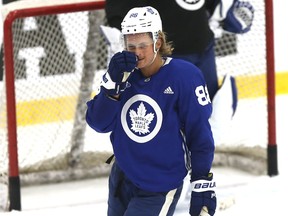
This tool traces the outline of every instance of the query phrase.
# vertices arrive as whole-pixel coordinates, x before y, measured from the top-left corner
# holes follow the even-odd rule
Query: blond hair
[[[159,31],[158,36],[158,40],[159,38],[162,42],[162,44],[159,50],[159,53],[163,56],[168,56],[172,54],[174,47],[173,49],[173,45],[172,41],[168,42],[167,41],[166,37],[166,33],[162,31]]]

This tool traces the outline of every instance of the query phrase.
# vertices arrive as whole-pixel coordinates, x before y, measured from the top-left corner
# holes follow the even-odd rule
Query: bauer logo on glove
[[[211,189],[215,188],[216,187],[216,183],[214,181],[212,182],[208,182],[204,180],[199,180],[195,182],[192,182],[192,188],[194,191],[203,189],[206,190],[210,188]]]

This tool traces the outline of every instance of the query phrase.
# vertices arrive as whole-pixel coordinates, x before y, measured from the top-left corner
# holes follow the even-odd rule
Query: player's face
[[[139,33],[137,34],[133,34],[125,35],[125,47],[127,51],[133,52],[137,55],[138,59],[138,62],[137,67],[140,68],[140,69],[150,65],[154,58],[154,44],[152,39],[149,33]]]

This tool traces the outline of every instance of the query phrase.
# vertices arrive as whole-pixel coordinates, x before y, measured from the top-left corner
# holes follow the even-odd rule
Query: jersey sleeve
[[[87,102],[86,121],[87,123],[90,127],[98,132],[103,133],[110,132],[114,128],[115,120],[120,109],[120,101],[113,100],[107,97],[103,91],[99,91],[101,92],[97,95],[91,100]]]
[[[191,72],[191,68],[189,72],[185,74],[189,76],[186,79],[182,78],[182,89],[181,94],[179,98],[179,106],[182,110],[180,114],[180,118],[183,125],[184,135],[185,133],[186,144],[190,152],[191,156],[192,179],[207,175],[211,168],[215,150],[213,137],[209,121],[212,111],[212,107],[205,81],[201,72],[198,68],[194,67]]]

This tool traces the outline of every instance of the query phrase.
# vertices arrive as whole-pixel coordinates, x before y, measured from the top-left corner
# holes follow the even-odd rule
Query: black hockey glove
[[[126,51],[122,51],[115,54],[111,59],[108,67],[108,71],[103,75],[103,78],[101,84],[103,88],[104,91],[109,95],[118,95],[126,89],[127,85],[127,80],[131,73],[132,72],[133,72],[136,67],[137,63],[137,57],[134,53]]]
[[[211,216],[213,216],[215,213],[217,202],[216,194],[214,190],[216,188],[216,184],[215,181],[211,181],[213,180],[213,174],[209,173],[207,177],[203,177],[195,179],[192,179],[192,188],[191,197],[190,208],[189,212],[191,216],[199,216],[201,211],[204,206],[206,207],[208,212],[207,213]]]

